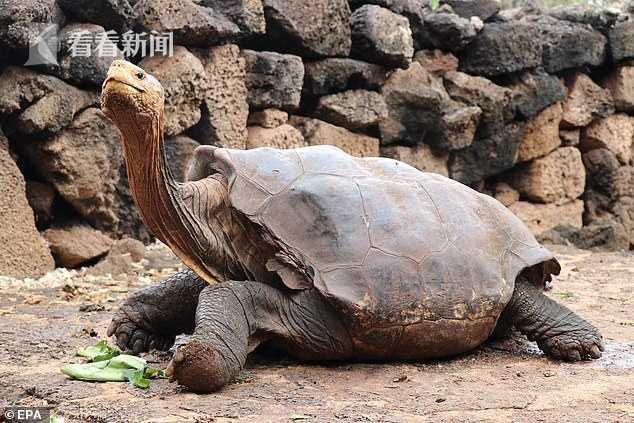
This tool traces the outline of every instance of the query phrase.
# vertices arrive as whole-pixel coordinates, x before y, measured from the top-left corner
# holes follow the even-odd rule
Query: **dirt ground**
[[[129,292],[173,271],[178,264],[159,248],[150,254],[147,262],[118,277],[97,277],[78,272],[60,270],[38,281],[0,280],[0,407],[12,405],[50,406],[67,421],[114,422],[392,422],[512,422],[634,422],[634,253],[593,253],[565,247],[553,247],[562,262],[563,271],[550,294],[595,324],[603,332],[606,348],[603,359],[577,364],[561,363],[544,358],[534,345],[519,336],[504,342],[486,345],[470,353],[452,359],[422,363],[307,365],[284,358],[258,355],[252,358],[238,380],[217,394],[196,395],[164,380],[153,381],[150,388],[144,391],[124,383],[90,383],[70,380],[58,370],[67,363],[80,362],[74,351],[104,338],[111,313]],[[147,355],[148,360],[160,367],[166,365],[166,356]]]

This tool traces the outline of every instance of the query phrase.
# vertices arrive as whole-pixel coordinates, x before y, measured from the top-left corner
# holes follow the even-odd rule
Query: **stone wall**
[[[114,239],[128,236],[147,241],[151,240],[130,199],[118,131],[99,109],[99,90],[112,57],[71,55],[72,33],[82,31],[101,36],[106,31],[172,31],[176,45],[172,57],[134,57],[130,59],[156,76],[165,87],[167,152],[174,173],[182,179],[190,156],[199,143],[235,148],[280,147],[333,144],[357,156],[386,156],[402,160],[422,170],[444,174],[496,197],[525,221],[531,230],[545,239],[588,247],[627,249],[634,243],[634,170],[632,159],[634,124],[634,17],[627,12],[569,7],[541,10],[531,7],[501,11],[495,0],[443,0],[439,9],[432,11],[427,0],[164,0],[125,2],[110,0],[9,0],[0,12],[0,118],[4,136],[0,136],[0,183],[14,185],[0,200],[1,221],[0,273],[36,276],[52,268],[51,253],[58,266],[78,266],[92,263],[111,249]],[[28,66],[28,46],[51,23],[60,26],[58,64]],[[112,47],[121,58],[125,47],[121,41]],[[16,254],[34,259],[16,260]]]

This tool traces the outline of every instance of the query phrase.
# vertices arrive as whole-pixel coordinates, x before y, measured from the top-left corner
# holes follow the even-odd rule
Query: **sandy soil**
[[[10,405],[49,405],[68,421],[115,422],[332,422],[473,422],[477,421],[510,422],[630,422],[634,421],[634,255],[630,253],[592,253],[565,247],[555,247],[564,269],[550,294],[601,328],[607,349],[602,360],[577,364],[560,363],[544,358],[534,345],[519,336],[505,342],[485,345],[473,352],[453,359],[422,363],[306,365],[284,358],[258,355],[252,358],[237,382],[215,394],[195,395],[165,380],[153,381],[149,390],[144,391],[124,383],[89,383],[70,380],[58,371],[65,363],[81,362],[74,354],[77,349],[104,337],[112,310],[133,290],[173,271],[168,260],[157,260],[117,278],[87,276],[83,273],[59,271],[40,281],[0,281],[0,407]],[[160,366],[166,366],[166,356],[148,355],[148,359]],[[163,270],[150,270],[157,261]]]

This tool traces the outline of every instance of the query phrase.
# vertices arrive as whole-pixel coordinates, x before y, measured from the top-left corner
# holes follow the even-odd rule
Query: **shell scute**
[[[260,149],[243,151],[228,150],[223,157],[230,186],[230,198],[233,207],[253,221],[286,264],[280,276],[289,288],[294,288],[292,280],[305,278],[348,317],[351,328],[394,327],[424,331],[431,322],[438,322],[438,327],[452,328],[452,322],[467,321],[481,328],[477,338],[485,339],[513,292],[515,278],[524,268],[548,262],[555,264],[547,268],[557,270],[556,262],[549,251],[540,246],[524,225],[500,203],[461,184],[439,175],[421,172],[403,163],[383,158],[361,159],[352,157],[333,147],[317,146],[291,150]]]
[[[260,213],[260,219],[273,234],[294,250],[306,256],[317,270],[322,271],[332,267],[361,264],[370,246],[367,225],[363,212],[362,200],[353,179],[341,176],[326,174],[308,174],[298,179],[286,190],[278,194]]]

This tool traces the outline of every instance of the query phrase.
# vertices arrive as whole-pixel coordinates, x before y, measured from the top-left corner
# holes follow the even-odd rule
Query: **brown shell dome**
[[[279,263],[270,265],[290,288],[315,287],[349,318],[351,329],[365,331],[378,328],[403,327],[427,321],[489,319],[494,323],[512,295],[515,278],[525,268],[554,260],[552,254],[538,243],[522,222],[496,200],[440,175],[421,172],[406,164],[387,158],[355,158],[334,147],[316,146],[291,150],[261,149],[243,150],[215,149],[213,167],[222,171],[228,178],[232,206],[265,231],[277,246]]]

